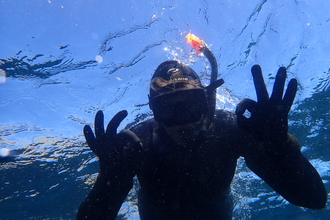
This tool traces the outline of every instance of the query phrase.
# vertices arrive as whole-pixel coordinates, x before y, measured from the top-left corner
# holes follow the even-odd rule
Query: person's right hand
[[[95,136],[90,126],[86,124],[83,130],[86,141],[90,148],[99,158],[101,171],[103,170],[106,171],[110,169],[112,170],[116,169],[117,170],[122,168],[123,164],[123,156],[124,146],[129,140],[133,145],[140,147],[142,146],[142,143],[135,133],[129,130],[123,130],[117,134],[117,129],[119,125],[122,121],[128,114],[126,110],[122,110],[115,115],[111,120],[108,125],[106,131],[104,129],[104,116],[102,111],[98,111],[95,118]]]
[[[251,69],[257,97],[257,102],[247,98],[243,99],[237,106],[236,111],[238,126],[248,131],[258,139],[263,142],[279,142],[283,143],[288,141],[288,114],[293,103],[297,90],[298,83],[296,79],[291,79],[283,96],[286,78],[287,76],[287,71],[285,67],[280,67],[277,74],[271,96],[270,98],[263,77],[261,67],[258,65],[254,65]],[[251,117],[247,118],[242,114],[247,110],[251,113]]]

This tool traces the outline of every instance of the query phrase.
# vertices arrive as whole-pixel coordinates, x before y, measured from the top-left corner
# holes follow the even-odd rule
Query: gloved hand
[[[282,99],[286,77],[287,77],[286,68],[284,67],[279,68],[274,85],[272,94],[270,98],[267,91],[262,74],[261,67],[255,64],[251,69],[252,73],[258,101],[256,102],[250,99],[243,99],[237,106],[236,111],[238,126],[249,131],[254,136],[261,141],[281,142],[287,140],[288,136],[288,113],[292,105],[297,89],[297,79],[291,79],[289,83],[283,99]],[[248,118],[243,115],[247,109],[252,115]]]
[[[91,128],[89,125],[85,125],[83,132],[86,140],[90,148],[99,158],[101,171],[117,170],[123,168],[123,156],[124,146],[129,140],[134,146],[141,147],[142,143],[135,133],[129,130],[124,130],[117,134],[117,129],[122,120],[128,115],[127,111],[123,110],[119,112],[112,118],[107,127],[106,132],[104,130],[104,116],[102,111],[98,111],[95,118],[95,137]]]

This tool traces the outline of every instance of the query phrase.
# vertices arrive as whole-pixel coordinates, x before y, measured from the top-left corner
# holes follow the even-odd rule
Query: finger
[[[286,68],[284,67],[280,67],[277,73],[274,85],[273,90],[271,97],[271,99],[278,102],[282,100],[283,93],[284,89],[284,86],[287,75]]]
[[[102,111],[98,111],[95,117],[94,127],[95,131],[96,138],[101,138],[104,134],[104,116]]]
[[[258,102],[263,102],[267,100],[268,100],[269,97],[264,80],[262,74],[261,67],[258,65],[254,65],[251,70],[253,77],[255,87],[256,91],[257,97]]]
[[[106,132],[107,136],[115,136],[117,132],[116,132],[119,125],[122,121],[128,114],[126,110],[121,110],[123,111],[120,111],[112,118],[107,127]]]
[[[85,125],[83,131],[86,141],[88,145],[95,154],[95,140],[96,140],[92,130],[90,126],[89,125]]]
[[[121,132],[117,135],[121,138],[125,140],[127,140],[134,144],[134,145],[142,148],[143,146],[141,141],[139,137],[133,132],[127,129],[123,129],[125,130],[119,131]]]
[[[258,103],[253,100],[246,98],[244,99],[237,105],[236,110],[236,115],[243,115],[246,110],[247,110],[251,113],[256,111],[257,104]]]
[[[297,87],[298,83],[296,79],[291,79],[288,85],[288,87],[285,93],[283,100],[283,104],[288,107],[290,108],[288,109],[290,109],[292,105],[297,91]]]

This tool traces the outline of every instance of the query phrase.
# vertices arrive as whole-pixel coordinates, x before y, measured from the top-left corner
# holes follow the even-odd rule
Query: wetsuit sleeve
[[[122,204],[133,184],[132,176],[122,174],[115,171],[111,173],[101,171],[96,181],[92,190],[88,196],[79,207],[77,218],[78,220],[85,219],[96,219],[100,220],[104,219],[111,220],[115,220],[118,212]]]
[[[124,110],[119,112],[112,118],[107,127],[104,131],[104,117],[102,111],[98,111],[95,118],[95,135],[90,126],[86,125],[83,130],[87,142],[92,151],[98,156],[100,165],[100,172],[96,182],[92,190],[88,196],[79,207],[77,219],[116,219],[118,211],[121,205],[132,186],[132,181],[134,174],[134,158],[132,152],[132,150],[139,147],[141,143],[139,139],[134,132],[125,129],[117,134],[117,129],[122,120],[127,116],[127,111]]]
[[[312,209],[322,209],[325,207],[327,200],[327,194],[324,185],[320,176],[316,170],[302,154],[300,148],[298,140],[292,135],[288,134],[287,142],[279,143],[268,143],[264,142],[256,144],[253,148],[246,151],[245,159],[249,168],[261,178],[270,186],[292,204]]]

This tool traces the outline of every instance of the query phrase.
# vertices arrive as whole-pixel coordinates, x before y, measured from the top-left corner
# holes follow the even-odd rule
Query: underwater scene
[[[258,63],[262,68],[267,88],[271,92],[278,68],[284,66],[288,71],[288,79],[294,78],[298,79],[298,91],[289,115],[289,132],[298,138],[304,155],[319,172],[329,195],[330,185],[330,0],[251,0],[247,1],[215,0],[175,0],[153,1],[129,0],[116,1],[92,0],[36,0],[32,1],[14,0],[2,0],[0,5],[0,150],[0,220],[51,219],[75,219],[79,206],[91,190],[99,171],[99,160],[86,143],[83,133],[84,124],[94,126],[94,118],[97,111],[103,110],[106,124],[119,110],[128,110],[128,115],[120,125],[119,130],[132,127],[138,123],[154,117],[148,103],[150,79],[158,65],[167,60],[180,60],[194,69],[199,75],[203,83],[207,85],[211,76],[211,67],[205,56],[192,48],[186,41],[187,34],[194,34],[203,40],[213,52],[218,63],[218,77],[226,82],[217,90],[217,108],[235,112],[236,106],[243,98],[257,99],[250,67]],[[271,188],[245,165],[244,159],[240,158],[231,187],[234,198],[233,220],[247,219],[320,220],[330,219],[330,203],[322,210],[313,210],[292,205]],[[135,185],[120,209],[117,219],[139,220],[137,201],[138,180],[134,179]]]

